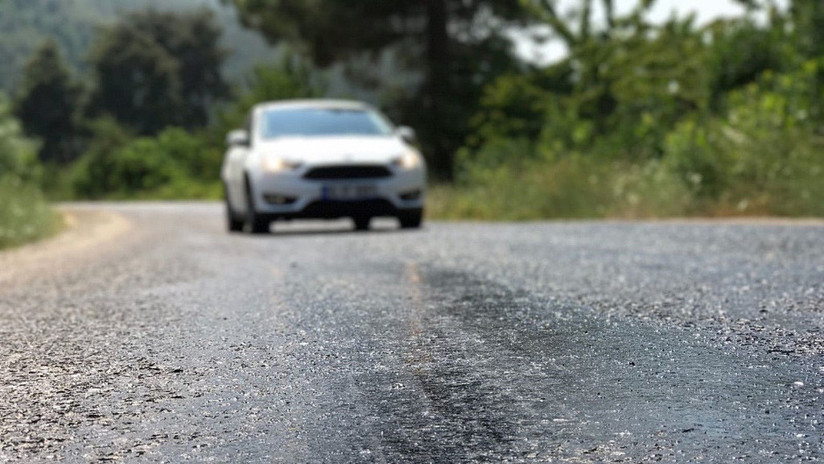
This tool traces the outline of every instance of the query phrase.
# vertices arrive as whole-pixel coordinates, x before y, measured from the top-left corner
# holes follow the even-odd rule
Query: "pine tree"
[[[50,40],[43,43],[25,66],[22,88],[15,104],[15,114],[21,121],[27,135],[38,138],[42,141],[39,157],[43,161],[66,163],[78,157],[79,145],[77,116],[82,97],[82,89],[76,82],[61,55],[57,44]]]

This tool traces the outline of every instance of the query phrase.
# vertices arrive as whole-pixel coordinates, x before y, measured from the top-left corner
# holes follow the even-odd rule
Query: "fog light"
[[[293,204],[297,200],[296,198],[283,195],[275,194],[264,194],[264,198],[269,204],[280,205],[286,205]]]
[[[422,192],[421,190],[414,190],[412,191],[406,192],[399,195],[402,200],[407,201],[412,201],[420,199]]]

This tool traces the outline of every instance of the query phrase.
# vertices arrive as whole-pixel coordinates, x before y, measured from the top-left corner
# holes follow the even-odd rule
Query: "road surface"
[[[349,232],[347,222],[278,224],[273,235],[258,237],[225,234],[219,204],[68,205],[77,225],[60,239],[0,255],[0,461],[301,462],[804,462],[824,459],[824,227],[817,223],[595,222],[506,224],[430,223],[422,231],[396,231],[391,221],[368,233]]]

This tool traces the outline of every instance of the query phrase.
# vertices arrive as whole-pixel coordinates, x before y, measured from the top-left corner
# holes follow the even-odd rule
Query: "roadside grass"
[[[618,164],[599,164],[583,158],[561,160],[554,162],[529,161],[516,166],[511,164],[469,172],[454,185],[435,185],[430,188],[427,204],[429,218],[458,220],[519,221],[550,219],[577,219],[614,217],[625,218],[668,217],[688,214],[692,203],[688,190],[657,163],[651,163],[642,167]]]
[[[10,176],[1,176],[0,181],[0,249],[17,246],[44,238],[56,233],[61,229],[62,223],[59,215],[49,206],[41,192],[35,187],[22,182],[18,179]]]
[[[179,200],[203,200],[210,201],[219,200],[223,198],[223,188],[220,182],[203,183],[203,182],[181,180],[170,183],[149,191],[127,192],[114,192],[106,195],[102,198],[106,200],[125,201],[156,201]]]
[[[430,187],[427,200],[427,216],[432,219],[453,220],[518,221],[557,219],[587,219],[608,218],[631,219],[689,217],[820,217],[824,216],[824,158],[818,153],[798,162],[782,161],[769,166],[769,172],[780,172],[774,175],[760,175],[766,168],[755,169],[756,173],[732,174],[723,176],[723,186],[711,195],[691,184],[664,162],[653,161],[643,164],[599,163],[586,159],[566,159],[552,162],[536,161],[468,171],[454,185],[437,184]],[[756,159],[763,164],[768,158],[762,154]]]

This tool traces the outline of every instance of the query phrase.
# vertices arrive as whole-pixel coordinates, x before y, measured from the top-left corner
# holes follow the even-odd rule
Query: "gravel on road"
[[[422,231],[398,231],[391,220],[366,233],[354,233],[345,222],[278,224],[267,237],[224,233],[220,205],[204,203],[68,204],[80,222],[73,238],[0,255],[0,461],[305,462],[816,462],[824,456],[824,227],[815,221],[796,223],[658,222],[428,223]]]

